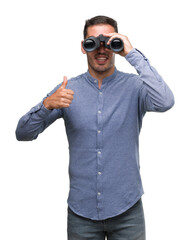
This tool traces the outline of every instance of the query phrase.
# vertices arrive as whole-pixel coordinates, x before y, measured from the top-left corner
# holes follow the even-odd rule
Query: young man
[[[102,33],[103,37],[109,37],[108,46],[112,39],[119,38],[124,42],[124,48],[118,54],[125,58],[136,70],[139,75],[125,73],[118,71],[115,66],[115,53],[110,49],[106,47],[104,42],[100,42],[100,47],[87,53],[81,43],[82,53],[87,54],[88,68],[87,72],[69,80],[65,76],[63,81],[37,105],[21,118],[17,127],[16,134],[17,140],[26,141],[36,139],[40,133],[58,118],[64,118],[69,145],[69,164],[70,190],[68,200],[68,239],[72,240],[89,239],[104,240],[106,235],[108,240],[130,239],[135,240],[145,240],[145,223],[141,196],[144,194],[139,169],[139,135],[144,115],[147,111],[164,112],[171,108],[174,103],[173,94],[162,78],[150,64],[147,58],[138,50],[133,47],[127,37],[118,33],[116,20],[103,16],[98,16],[86,21],[84,29],[84,39],[91,37],[99,37]]]

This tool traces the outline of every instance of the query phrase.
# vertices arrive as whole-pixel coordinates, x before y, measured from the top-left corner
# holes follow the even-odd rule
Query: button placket
[[[97,208],[99,212],[100,213],[102,205],[102,200],[101,202],[102,194],[102,180],[103,160],[104,162],[102,155],[102,145],[103,147],[102,140],[103,142],[102,135],[103,115],[102,108],[103,110],[103,95],[102,91],[99,91],[98,98],[98,104],[97,121],[98,125],[97,126]]]

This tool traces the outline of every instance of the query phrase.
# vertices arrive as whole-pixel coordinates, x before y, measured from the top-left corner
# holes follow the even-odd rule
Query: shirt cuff
[[[52,112],[50,111],[53,111],[48,109],[44,106],[43,101],[42,101],[30,110],[30,113],[37,113],[38,111],[38,113],[41,117],[45,117],[45,116],[50,115],[48,114]]]

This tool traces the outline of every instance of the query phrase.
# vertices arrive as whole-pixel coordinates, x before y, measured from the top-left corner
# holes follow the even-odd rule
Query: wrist
[[[44,107],[49,110],[53,110],[52,109],[49,103],[48,98],[46,98],[43,102]]]
[[[132,47],[130,48],[125,52],[125,56],[126,56],[135,48]]]
[[[120,54],[121,56],[126,57],[134,48],[133,47],[122,51]]]

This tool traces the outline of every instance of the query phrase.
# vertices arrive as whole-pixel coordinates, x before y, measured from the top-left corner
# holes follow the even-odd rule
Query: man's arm
[[[64,80],[62,84],[60,84],[52,91],[38,104],[22,117],[20,119],[17,126],[16,131],[16,136],[17,140],[22,141],[30,141],[36,139],[40,133],[41,133],[51,124],[56,120],[59,118],[64,117],[63,114],[62,108],[64,108],[69,107],[72,102],[73,97],[74,93],[71,89],[66,89],[67,81],[66,77],[64,77]]]
[[[142,112],[145,113],[146,111],[163,112],[169,110],[174,104],[174,97],[172,92],[166,83],[163,79],[158,73],[155,68],[150,65],[149,61],[139,50],[135,49],[132,49],[125,57],[131,65],[135,67],[136,70],[139,75],[139,81],[141,81],[142,82],[141,87],[139,91],[139,102]]]
[[[122,35],[118,33],[109,33],[103,35],[110,38],[107,44],[111,43],[111,40],[117,37],[122,39],[124,43],[124,49],[120,52],[118,54],[126,58],[126,59],[131,65],[135,67],[136,70],[139,75],[139,79],[142,83],[142,86],[139,92],[139,103],[142,114],[143,114],[147,111],[151,111],[162,112],[166,111],[171,108],[174,104],[174,97],[172,92],[162,78],[158,73],[155,68],[151,66],[148,59],[138,50],[133,47],[129,40],[127,36]]]

